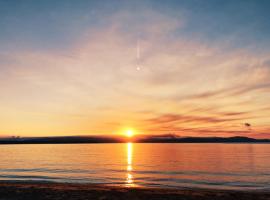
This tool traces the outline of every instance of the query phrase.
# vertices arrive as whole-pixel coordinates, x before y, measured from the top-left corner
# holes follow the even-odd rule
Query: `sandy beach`
[[[270,199],[270,191],[242,191],[220,190],[198,189],[169,189],[147,188],[127,188],[111,186],[107,186],[88,184],[78,184],[56,183],[40,183],[20,182],[16,183],[12,182],[0,182],[0,200],[28,200],[32,199],[49,200],[53,199],[56,200],[77,200],[96,199],[100,200],[113,199],[125,199],[133,200],[170,199],[201,200],[215,199],[228,200],[236,199],[239,200],[250,200],[254,199],[259,200],[265,200]]]

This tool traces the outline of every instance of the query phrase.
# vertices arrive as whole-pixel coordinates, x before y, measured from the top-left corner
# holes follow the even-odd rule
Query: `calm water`
[[[130,187],[192,187],[211,188],[234,189],[270,189],[270,144],[136,144],[128,143],[126,144],[78,144],[56,145],[4,145],[0,146],[0,180],[25,180],[44,181],[67,182],[94,183],[101,183],[125,186]]]

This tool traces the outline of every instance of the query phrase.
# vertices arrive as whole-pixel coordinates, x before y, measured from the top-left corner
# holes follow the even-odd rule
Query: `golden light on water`
[[[127,143],[127,162],[128,166],[132,166],[132,143]]]
[[[130,165],[127,166],[127,171],[132,171],[132,166]]]
[[[133,148],[133,144],[129,142],[128,144],[127,142],[127,169],[126,182],[126,186],[130,187],[134,186],[133,176],[131,172],[132,172],[133,168],[132,169],[132,164]]]

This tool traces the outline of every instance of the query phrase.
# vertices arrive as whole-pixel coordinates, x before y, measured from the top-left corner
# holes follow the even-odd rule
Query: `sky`
[[[0,0],[0,136],[14,135],[19,136],[105,135],[117,135],[126,129],[134,129],[137,134],[176,134],[180,136],[219,137],[244,136],[259,138],[270,138],[270,17],[268,0],[153,0],[105,0],[101,1],[45,0]]]

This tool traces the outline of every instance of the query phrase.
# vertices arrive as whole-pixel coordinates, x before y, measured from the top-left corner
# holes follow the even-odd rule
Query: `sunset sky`
[[[125,129],[132,128],[139,134],[164,134],[171,133],[183,136],[246,136],[260,138],[270,138],[270,1],[266,0],[174,0],[146,0],[142,1],[114,0],[90,1],[56,0],[0,0],[0,136],[14,135],[23,136],[48,136],[105,134],[116,135]]]

